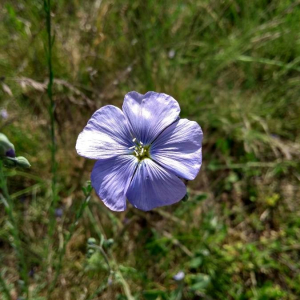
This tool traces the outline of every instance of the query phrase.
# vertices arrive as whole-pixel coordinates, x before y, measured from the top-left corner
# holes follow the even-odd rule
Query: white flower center
[[[146,158],[146,157],[150,157],[149,152],[149,146],[145,146],[141,141],[138,141],[135,137],[132,141],[136,144],[128,149],[133,150],[133,152],[132,154],[136,156],[139,160]]]

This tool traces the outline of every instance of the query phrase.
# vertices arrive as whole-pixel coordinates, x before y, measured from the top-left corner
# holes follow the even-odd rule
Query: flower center
[[[133,152],[132,154],[136,156],[139,160],[141,160],[145,158],[149,158],[150,157],[150,153],[149,150],[150,146],[148,145],[145,146],[141,141],[138,141],[135,137],[132,141],[136,144],[128,149],[133,150]]]

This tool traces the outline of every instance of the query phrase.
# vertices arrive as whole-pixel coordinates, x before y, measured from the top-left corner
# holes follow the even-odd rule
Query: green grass
[[[287,0],[167,1],[120,0],[112,1],[52,1],[52,24],[54,39],[52,62],[54,71],[53,96],[55,107],[58,206],[64,208],[63,217],[56,220],[54,243],[48,235],[51,199],[51,142],[47,92],[48,77],[46,17],[42,0],[22,1],[2,1],[0,16],[0,107],[7,109],[10,118],[0,120],[1,131],[14,143],[18,155],[25,155],[33,166],[29,172],[9,171],[8,183],[28,268],[35,271],[29,282],[30,300],[46,299],[49,287],[54,278],[61,249],[76,219],[84,198],[81,188],[89,178],[93,163],[77,156],[74,146],[77,136],[95,110],[106,104],[121,106],[125,94],[132,89],[142,93],[152,90],[168,93],[180,102],[181,116],[198,122],[204,131],[203,166],[196,180],[189,183],[190,200],[145,214],[131,207],[124,213],[111,212],[93,195],[66,248],[61,271],[50,299],[143,299],[147,300],[210,299],[258,300],[273,299],[300,299],[300,235],[299,190],[300,170],[300,2]],[[0,222],[0,255],[1,273],[14,300],[20,294],[19,268],[17,258],[11,246],[10,221],[1,203]],[[186,273],[184,281],[178,284],[172,278],[180,269]],[[90,247],[86,241],[93,236],[101,249]],[[101,250],[106,254],[114,274],[110,272]],[[50,260],[44,255],[51,240]],[[111,246],[107,239],[114,239]]]

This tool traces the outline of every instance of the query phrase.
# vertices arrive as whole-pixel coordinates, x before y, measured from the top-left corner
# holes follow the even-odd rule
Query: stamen
[[[133,138],[132,140],[135,144],[135,145],[130,147],[129,150],[133,150],[133,154],[140,160],[145,158],[150,156],[149,155],[148,150],[149,146],[143,146],[145,145],[141,142],[136,139],[138,138]]]

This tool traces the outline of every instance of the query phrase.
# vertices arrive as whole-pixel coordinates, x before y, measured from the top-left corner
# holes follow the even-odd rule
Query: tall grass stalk
[[[52,65],[52,50],[54,41],[52,37],[51,12],[51,0],[44,0],[44,9],[46,13],[47,37],[47,47],[48,45],[47,54],[48,68],[49,76],[49,80],[47,90],[49,101],[50,130],[51,142],[51,165],[52,181],[51,185],[52,197],[52,201],[50,209],[50,222],[49,231],[51,237],[53,234],[55,223],[55,218],[54,213],[56,204],[58,199],[57,194],[57,173],[56,152],[57,150],[55,136],[55,103],[53,99],[53,87],[54,75]]]
[[[53,99],[53,86],[54,76],[52,64],[52,52],[54,40],[52,36],[51,11],[51,0],[44,0],[44,9],[46,16],[47,43],[47,48],[46,52],[48,65],[49,79],[47,89],[47,93],[49,100],[49,109],[48,109],[50,120],[50,134],[51,142],[50,146],[51,154],[51,172],[52,176],[51,185],[51,195],[52,195],[50,208],[49,209],[48,241],[48,245],[46,248],[46,257],[47,261],[45,265],[44,271],[46,271],[47,266],[51,271],[53,263],[51,255],[52,245],[54,240],[53,237],[55,229],[56,220],[55,215],[55,209],[58,201],[57,188],[57,172],[56,153],[57,149],[55,135],[55,103]]]
[[[25,292],[27,300],[29,298],[28,277],[28,272],[23,250],[21,243],[21,241],[17,223],[13,214],[13,202],[9,194],[7,186],[7,180],[5,174],[4,175],[3,163],[4,162],[0,161],[0,187],[2,191],[1,199],[4,204],[6,212],[7,212],[10,224],[11,231],[13,238],[13,246],[16,252],[17,258],[20,265],[20,272],[19,270],[21,280],[25,283],[22,286],[21,293]],[[5,293],[5,288],[4,291]]]

